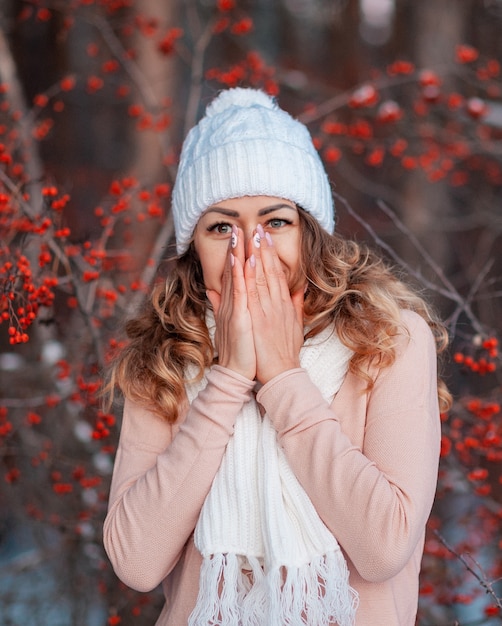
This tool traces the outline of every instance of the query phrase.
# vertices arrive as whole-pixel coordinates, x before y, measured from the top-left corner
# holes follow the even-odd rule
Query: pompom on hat
[[[202,213],[213,204],[232,198],[261,195],[279,197],[292,201],[310,213],[330,234],[334,229],[334,207],[330,184],[326,172],[306,127],[279,107],[271,97],[259,90],[248,88],[234,88],[221,92],[208,106],[204,117],[191,130],[184,141],[172,199],[172,207],[178,254],[182,254],[187,250],[196,225]]]

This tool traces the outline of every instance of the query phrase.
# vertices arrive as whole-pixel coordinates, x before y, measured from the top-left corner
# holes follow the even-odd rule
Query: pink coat
[[[410,336],[400,335],[397,341],[397,358],[390,368],[369,370],[376,384],[368,393],[365,381],[349,373],[330,407],[304,369],[295,369],[281,374],[262,387],[257,396],[277,430],[279,440],[296,475],[313,502],[321,518],[336,537],[345,554],[351,575],[350,584],[358,591],[360,600],[356,621],[356,626],[413,626],[416,620],[419,572],[423,549],[425,525],[430,512],[436,487],[440,441],[440,424],[437,397],[435,345],[427,324],[417,314],[405,311],[402,316]],[[183,626],[196,601],[201,558],[193,543],[193,532],[202,505],[221,460],[241,406],[251,395],[254,383],[223,367],[214,366],[209,374],[207,388],[201,392],[181,422],[171,426],[143,408],[126,400],[111,489],[109,510],[104,527],[104,544],[115,571],[124,583],[137,590],[149,591],[161,583],[167,600],[156,626]]]

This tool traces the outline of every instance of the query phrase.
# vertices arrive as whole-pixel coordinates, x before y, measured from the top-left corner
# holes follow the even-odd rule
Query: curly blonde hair
[[[395,337],[403,331],[400,315],[402,309],[412,310],[426,320],[434,336],[438,354],[446,348],[448,341],[446,329],[423,299],[399,278],[387,264],[367,246],[326,232],[310,214],[299,208],[301,231],[301,264],[308,283],[304,304],[305,323],[310,327],[307,336],[313,336],[333,322],[342,342],[355,352],[350,364],[350,371],[365,379],[370,389],[373,383],[366,370],[370,363],[386,368],[395,360]],[[113,362],[107,387],[113,398],[113,390],[118,387],[126,397],[147,407],[170,423],[176,421],[185,402],[186,367],[192,363],[199,369],[201,377],[204,370],[216,361],[213,348],[205,322],[205,314],[208,304],[199,260],[192,242],[186,253],[179,257],[166,281],[155,285],[150,298],[139,315],[127,322],[125,329],[128,342]],[[443,380],[438,379],[438,394],[441,410],[447,410],[452,400]]]

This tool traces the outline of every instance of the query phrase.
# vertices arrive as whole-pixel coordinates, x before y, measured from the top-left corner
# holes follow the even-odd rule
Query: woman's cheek
[[[298,249],[298,254],[292,253],[300,245],[296,246],[296,242],[293,242],[290,248],[284,252],[281,247],[277,244],[277,253],[286,277],[290,291],[293,292],[297,290],[305,284],[305,276],[301,270],[300,253]]]
[[[204,280],[206,288],[214,290],[218,293],[221,293],[224,269],[225,269],[226,256],[224,256],[215,251],[214,256],[207,259],[206,263],[202,266]]]

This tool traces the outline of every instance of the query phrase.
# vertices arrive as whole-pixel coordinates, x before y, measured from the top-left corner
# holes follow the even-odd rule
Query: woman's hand
[[[218,363],[252,380],[256,377],[256,358],[250,313],[248,309],[247,293],[244,272],[245,255],[244,250],[244,240],[242,231],[234,226],[232,230],[232,235],[226,264],[222,279],[222,286],[220,294],[213,290],[207,290],[207,296],[213,308],[216,323],[215,346],[218,353]]]
[[[253,248],[245,264],[245,282],[247,290],[247,305],[251,316],[256,358],[256,378],[263,384],[282,372],[300,366],[299,354],[303,341],[303,304],[304,292],[302,288],[291,294],[284,271],[273,244],[272,237],[259,226],[257,230],[258,237],[249,243]],[[254,242],[259,240],[259,246]]]

